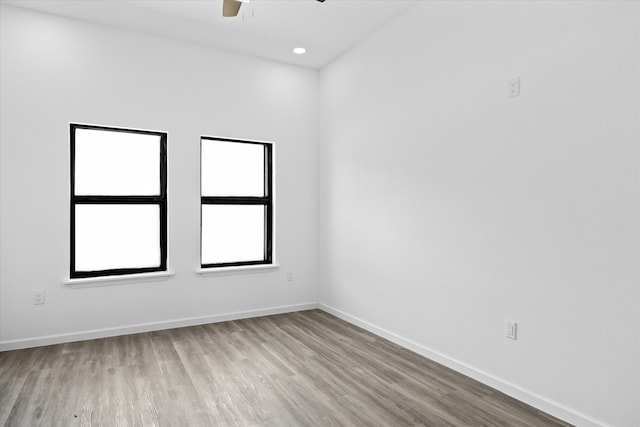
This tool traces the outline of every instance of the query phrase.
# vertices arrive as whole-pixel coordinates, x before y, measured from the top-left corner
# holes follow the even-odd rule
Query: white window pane
[[[202,205],[202,264],[210,264],[249,261],[258,261],[264,259],[265,213],[265,207],[261,205],[257,206],[251,205]]]
[[[74,189],[76,195],[160,195],[160,136],[154,135],[87,129],[75,129],[75,185]]]
[[[160,209],[158,205],[75,205],[75,265],[76,271],[89,271],[119,268],[135,268],[156,267],[160,266],[160,244],[159,227]]]
[[[202,150],[201,155],[202,166],[201,171],[203,196],[264,196],[264,146],[260,144],[243,143],[208,140],[202,140]]]

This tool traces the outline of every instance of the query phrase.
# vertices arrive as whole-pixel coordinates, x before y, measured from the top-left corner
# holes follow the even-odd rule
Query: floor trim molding
[[[137,324],[121,327],[99,329],[13,340],[0,341],[0,351],[6,351],[102,338],[213,323],[301,311],[319,309],[386,339],[476,380],[561,419],[581,427],[609,427],[607,424],[497,377],[381,327],[331,306],[321,303],[305,303],[299,304],[197,317],[185,318]]]
[[[0,341],[0,351],[5,351],[88,340],[168,329],[228,321],[308,310],[318,308],[318,303],[305,303],[299,304],[236,312],[199,317],[185,318],[137,324],[119,327],[99,329],[68,333],[13,340]]]
[[[609,427],[607,424],[530,391],[524,388],[469,365],[381,327],[328,305],[319,302],[318,308],[341,319],[397,344],[414,352],[463,374],[556,417],[580,427]]]

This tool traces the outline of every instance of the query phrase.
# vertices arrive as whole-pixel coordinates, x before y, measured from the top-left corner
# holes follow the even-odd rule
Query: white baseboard
[[[339,318],[388,340],[478,381],[558,418],[580,427],[609,427],[605,423],[532,392],[524,388],[499,378],[491,374],[481,370],[406,338],[357,317],[325,304],[319,303],[318,308]]]
[[[314,309],[318,308],[326,312],[428,358],[554,416],[580,427],[609,427],[607,424],[523,388],[408,339],[364,320],[322,303],[306,303],[301,304],[229,313],[200,317],[186,318],[132,325],[121,327],[100,329],[14,340],[0,341],[0,351],[6,351],[123,335],[199,325]]]
[[[95,339],[116,336],[184,327],[264,316],[314,309],[318,308],[318,303],[307,303],[301,304],[275,307],[253,310],[200,317],[186,318],[138,324],[120,327],[91,330],[78,332],[45,336],[14,340],[0,341],[0,351],[4,351],[35,347]]]

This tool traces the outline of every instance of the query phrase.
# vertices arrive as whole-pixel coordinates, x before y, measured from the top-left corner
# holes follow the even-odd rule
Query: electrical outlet
[[[293,272],[287,272],[287,273],[286,277],[288,282],[292,282],[294,280],[293,276]]]
[[[34,290],[33,293],[33,303],[34,305],[38,305],[45,304],[45,299],[46,295],[44,290]]]
[[[521,77],[518,76],[511,78],[508,81],[508,98],[519,96],[520,92],[520,78]]]
[[[513,321],[506,321],[505,324],[505,336],[510,339],[516,340],[517,338],[517,323]]]

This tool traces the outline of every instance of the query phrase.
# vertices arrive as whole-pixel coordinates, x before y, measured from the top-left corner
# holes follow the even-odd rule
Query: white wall
[[[0,43],[1,145],[0,341],[8,348],[38,337],[198,317],[205,317],[317,302],[317,72],[190,45],[123,30],[2,6]],[[176,276],[164,282],[140,283],[75,290],[61,283],[69,274],[69,164],[68,143],[69,121],[168,131],[169,263]],[[282,267],[274,272],[203,278],[194,273],[199,263],[199,135],[215,135],[276,141],[277,260]],[[31,299],[34,288],[46,290],[46,305],[34,306]],[[294,273],[294,282],[285,281],[288,270]]]
[[[321,99],[320,188],[320,302],[327,308],[429,354],[582,425],[598,422],[618,426],[640,426],[640,256],[639,3],[626,1],[548,2],[493,2],[432,1],[423,2],[320,72]],[[521,97],[506,99],[507,78],[521,75]],[[506,318],[519,322],[518,341],[506,340],[503,329]]]
[[[617,426],[640,425],[640,289],[640,156],[639,11],[638,2],[429,2],[424,2],[321,72],[320,225],[321,282],[317,280],[317,73],[127,31],[1,6],[0,14],[0,344],[14,345],[34,339],[100,329],[264,310],[315,302],[320,288],[322,303],[409,344],[527,400],[586,425],[590,419]],[[72,290],[60,282],[68,276],[68,125],[69,121],[163,130],[169,132],[169,262],[176,275],[167,281]],[[274,272],[203,278],[194,274],[198,264],[198,138],[202,134],[273,140],[277,143],[277,252],[282,267]],[[506,100],[506,79],[516,74],[522,77],[522,96]],[[519,321],[518,341],[503,338],[504,319]],[[33,289],[47,290],[47,304],[34,307],[30,296]],[[295,283],[285,282],[285,272],[295,272]]]

